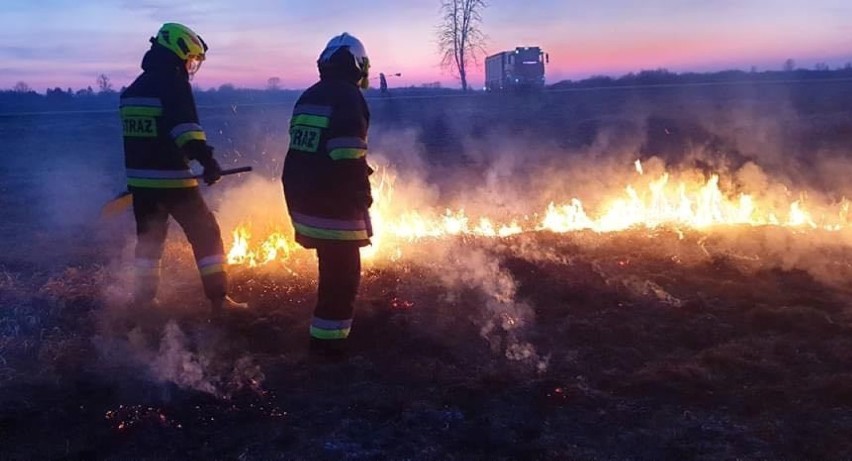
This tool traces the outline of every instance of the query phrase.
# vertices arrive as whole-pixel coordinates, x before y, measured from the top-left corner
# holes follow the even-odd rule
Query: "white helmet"
[[[323,65],[329,63],[334,54],[341,49],[346,49],[352,57],[355,68],[360,72],[359,87],[366,89],[369,85],[369,69],[370,65],[366,50],[361,41],[348,33],[344,32],[330,40],[321,54],[317,62],[319,67],[323,67]]]

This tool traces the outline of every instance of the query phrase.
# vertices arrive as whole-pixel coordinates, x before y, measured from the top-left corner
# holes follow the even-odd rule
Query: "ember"
[[[416,304],[412,301],[398,298],[399,297],[394,297],[390,303],[392,308],[397,309],[407,309],[411,308]]]
[[[182,429],[182,424],[166,416],[164,410],[150,406],[138,405],[120,405],[116,410],[108,410],[105,414],[105,418],[111,426],[116,430],[122,432],[129,430],[135,427],[147,424],[152,424],[164,427]]]

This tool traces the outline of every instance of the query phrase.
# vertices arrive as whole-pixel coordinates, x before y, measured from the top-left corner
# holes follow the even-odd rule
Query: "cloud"
[[[145,14],[151,19],[162,21],[170,21],[186,23],[194,21],[198,21],[213,14],[228,10],[222,5],[218,5],[214,2],[197,3],[149,0],[136,1],[134,0],[120,0],[120,8]]]

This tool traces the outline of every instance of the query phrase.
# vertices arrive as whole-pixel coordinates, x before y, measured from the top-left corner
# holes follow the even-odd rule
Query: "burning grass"
[[[839,238],[848,242],[852,240],[850,232],[850,203],[847,199],[809,198],[804,192],[796,192],[783,183],[773,184],[757,165],[747,163],[728,177],[723,177],[718,173],[687,169],[670,171],[659,159],[651,158],[646,167],[637,159],[634,177],[625,176],[621,192],[608,190],[590,200],[597,210],[589,213],[587,203],[575,197],[565,201],[552,200],[540,210],[528,210],[521,216],[507,216],[505,211],[490,211],[486,205],[473,214],[462,209],[410,209],[408,203],[418,203],[408,197],[423,192],[395,187],[396,175],[387,168],[381,168],[372,178],[376,202],[371,210],[375,234],[372,245],[361,253],[368,259],[398,260],[414,240],[464,237],[503,238],[530,232],[551,232],[559,234],[588,231],[599,233],[620,232],[638,228],[673,230],[681,234],[690,230],[712,231],[720,229],[728,233],[733,228],[766,227],[796,229],[803,240]],[[256,267],[278,261],[288,267],[298,263],[300,249],[291,238],[292,233],[281,209],[272,213],[249,214],[232,205],[227,207],[227,222],[238,222],[232,231],[228,257],[229,264]],[[263,191],[280,186],[272,183],[258,187],[253,185],[246,190]],[[523,196],[511,200],[523,203]],[[247,194],[241,192],[234,200]]]

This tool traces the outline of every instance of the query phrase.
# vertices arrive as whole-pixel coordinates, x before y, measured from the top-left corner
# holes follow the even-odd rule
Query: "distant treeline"
[[[751,71],[731,70],[708,73],[675,73],[664,69],[646,70],[617,77],[596,76],[576,81],[566,80],[548,86],[544,91],[615,87],[747,83],[802,82],[841,79],[852,79],[852,65],[847,64],[844,68],[831,70],[824,66],[813,70],[792,68],[780,71]],[[75,90],[71,88],[63,89],[58,87],[39,93],[33,90],[24,82],[20,82],[11,90],[0,90],[0,114],[10,114],[34,112],[97,110],[117,110],[119,91],[113,90],[106,77],[102,76],[105,80],[98,92],[90,88]],[[253,104],[292,104],[302,90],[262,89],[249,89],[237,88],[230,84],[224,84],[219,87],[206,90],[195,89],[196,102],[200,106],[219,106]],[[416,87],[403,87],[391,88],[389,94],[396,96],[410,96],[461,95],[461,90],[441,87],[435,83]],[[376,89],[366,91],[366,97],[386,97]]]
[[[0,91],[0,114],[38,112],[65,111],[84,111],[117,110],[120,91],[111,90],[94,91],[90,88],[79,90],[55,88],[47,90],[44,94],[30,90],[24,91],[8,90]],[[222,105],[260,103],[279,103],[292,102],[298,95],[299,91],[276,90],[237,89],[230,85],[222,85],[219,89],[201,90],[196,88],[194,92],[197,104],[201,106],[210,105]]]
[[[761,72],[753,71],[730,70],[708,73],[674,73],[665,69],[645,70],[615,78],[607,76],[593,76],[589,78],[577,81],[562,81],[549,86],[550,89],[562,89],[637,86],[664,85],[684,85],[715,84],[747,82],[760,83],[802,81],[814,81],[830,79],[841,79],[852,78],[852,65],[848,64],[844,68],[831,70],[826,67],[817,66],[815,70],[801,69],[778,71],[765,71]]]

